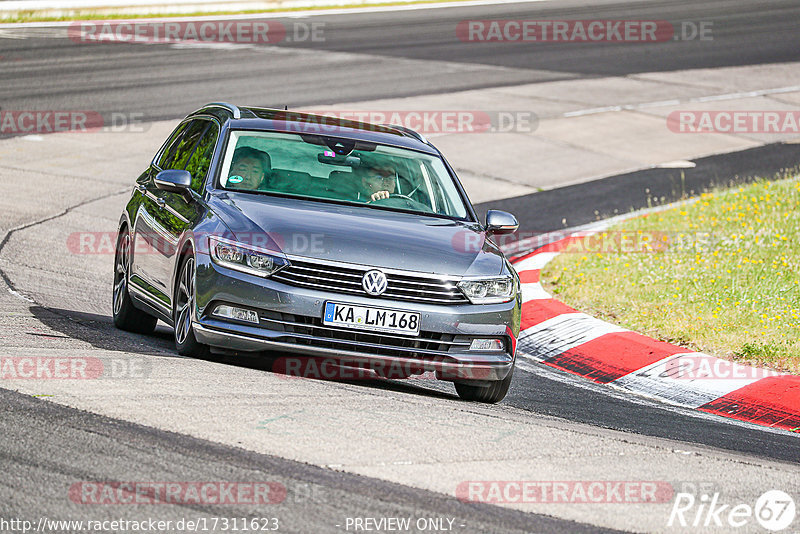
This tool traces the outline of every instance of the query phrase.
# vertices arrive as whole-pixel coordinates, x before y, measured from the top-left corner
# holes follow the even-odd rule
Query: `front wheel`
[[[145,334],[152,334],[156,326],[157,318],[145,313],[134,306],[129,295],[129,280],[131,261],[131,237],[126,228],[118,235],[115,257],[112,305],[113,321],[116,327],[131,332]]]
[[[204,356],[208,351],[208,347],[198,342],[195,336],[192,326],[193,313],[195,305],[195,259],[191,256],[186,256],[181,266],[175,294],[173,301],[174,338],[177,352],[182,355],[189,356]]]
[[[513,371],[513,366],[511,370],[503,380],[493,382],[488,385],[474,385],[463,382],[455,382],[454,384],[459,397],[464,400],[480,402],[493,404],[501,401],[506,395],[509,389],[512,379]]]

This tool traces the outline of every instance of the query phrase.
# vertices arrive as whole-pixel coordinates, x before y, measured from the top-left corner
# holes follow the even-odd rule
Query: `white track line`
[[[751,98],[769,95],[796,92],[800,92],[800,86],[794,85],[753,91],[729,93],[699,97],[695,97],[683,100],[676,99],[672,100],[658,101],[633,104],[628,104],[590,108],[563,113],[562,117],[575,117],[610,112],[617,112],[659,107],[669,107],[685,103],[699,103],[738,99],[743,98]]]

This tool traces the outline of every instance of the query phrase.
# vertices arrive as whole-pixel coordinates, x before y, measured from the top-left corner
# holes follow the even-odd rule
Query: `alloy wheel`
[[[126,233],[122,238],[118,247],[115,262],[115,269],[113,295],[113,309],[114,315],[119,315],[122,309],[124,300],[127,294],[128,286],[128,276],[130,269],[130,236]]]
[[[192,326],[192,310],[194,306],[194,258],[188,258],[185,263],[179,280],[176,311],[175,328],[176,341],[180,344],[185,343]]]

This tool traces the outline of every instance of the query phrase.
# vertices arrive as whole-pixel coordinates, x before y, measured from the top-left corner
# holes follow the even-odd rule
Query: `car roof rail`
[[[234,119],[241,119],[241,112],[239,108],[235,105],[223,102],[213,102],[215,103],[210,103],[204,106],[203,109],[211,107],[218,107],[226,109],[232,113]]]
[[[430,143],[426,137],[412,129],[407,127],[398,125],[390,124],[380,124],[380,126],[383,126],[398,130],[420,141],[425,144],[430,145]]]

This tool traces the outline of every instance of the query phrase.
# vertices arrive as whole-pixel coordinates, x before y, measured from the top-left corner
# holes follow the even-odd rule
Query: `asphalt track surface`
[[[800,144],[775,143],[745,150],[695,159],[693,168],[652,168],[619,175],[587,183],[567,186],[516,197],[483,203],[474,206],[482,218],[488,209],[506,210],[517,215],[521,230],[527,236],[580,226],[613,216],[669,203],[706,192],[714,188],[750,182],[755,179],[780,175],[785,171],[796,167],[800,161]]]
[[[239,50],[193,49],[116,44],[82,45],[34,31],[23,39],[3,39],[0,43],[0,104],[3,109],[91,109],[99,112],[141,112],[143,120],[180,118],[194,108],[196,102],[212,100],[296,106],[425,94],[503,85],[667,70],[795,61],[800,57],[800,37],[795,29],[800,12],[796,2],[738,2],[597,2],[591,7],[568,1],[398,12],[387,15],[363,14],[312,17],[326,23],[324,44],[287,43],[270,49],[269,55],[257,47]],[[343,474],[93,415],[1,390],[0,447],[3,470],[3,514],[21,517],[54,507],[53,491],[74,480],[130,479],[132,466],[146,466],[155,477],[167,470],[181,480],[247,476],[299,482],[320,490],[288,504],[297,507],[295,531],[310,532],[329,523],[332,514],[390,516],[413,510],[462,518],[480,531],[576,532],[601,529],[488,506],[464,505],[451,498],[359,476]],[[607,391],[543,372],[517,372],[505,404],[541,415],[734,452],[746,457],[800,463],[800,442],[797,437],[692,414],[640,399],[635,403]],[[586,18],[714,21],[714,41],[697,46],[601,44],[589,49],[554,43],[538,47],[535,53],[507,44],[460,43],[452,30],[457,22],[465,19]],[[624,184],[640,179],[655,180],[668,198],[679,197],[675,170],[653,170],[493,203],[521,214],[523,228],[545,232],[585,222],[647,204],[647,199],[632,196]],[[171,350],[167,331],[145,340],[114,330],[109,318],[77,312],[65,301],[61,307],[32,307],[39,321],[70,337],[84,339],[97,347]],[[708,157],[687,173],[686,188],[699,191],[722,176],[770,173],[800,163],[797,145],[770,145],[745,154]],[[364,386],[432,396],[445,395],[445,386],[383,382]],[[215,362],[268,370],[261,360],[234,361],[220,357]],[[100,463],[90,450],[116,461]],[[212,509],[197,509],[195,513],[218,513]],[[338,56],[316,54],[315,48]]]
[[[296,23],[324,23],[324,42],[284,42],[276,45],[231,49],[200,48],[180,49],[132,44],[89,44],[73,42],[46,28],[10,32],[25,39],[3,39],[0,54],[0,105],[4,109],[89,109],[107,115],[113,112],[140,113],[143,121],[181,118],[209,99],[275,107],[293,107],[437,93],[497,86],[664,71],[784,62],[800,59],[800,36],[797,32],[798,4],[791,0],[747,1],[595,1],[560,1],[312,17],[299,19],[276,19],[290,28]],[[594,43],[589,47],[566,43],[538,43],[533,47],[512,43],[461,42],[454,31],[460,20],[515,19],[588,19],[665,20],[679,26],[683,22],[712,21],[713,40],[657,43]]]
[[[64,503],[63,496],[75,481],[132,480],[162,480],[171,474],[180,480],[193,481],[233,480],[242,481],[268,480],[286,487],[285,499],[280,504],[280,512],[270,516],[269,506],[239,505],[235,514],[239,517],[279,517],[280,532],[327,532],[337,521],[344,530],[346,517],[376,517],[456,517],[455,531],[463,524],[472,532],[548,533],[571,532],[615,532],[573,522],[533,515],[479,503],[466,504],[452,497],[233,448],[190,437],[115,420],[65,407],[5,390],[0,390],[0,445],[4,467],[2,517],[17,517],[37,522],[40,511],[47,510],[51,517],[79,517],[76,504]],[[191,503],[163,505],[149,516],[176,522],[182,518],[231,517],[230,506]],[[92,518],[100,521],[120,518],[119,510],[92,510]],[[41,428],[49,428],[47,441],[41,441]]]

